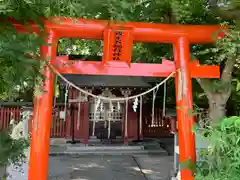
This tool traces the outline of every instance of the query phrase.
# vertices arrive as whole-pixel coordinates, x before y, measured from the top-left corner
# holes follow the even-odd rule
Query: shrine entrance
[[[191,78],[217,78],[220,76],[219,67],[215,66],[202,66],[196,61],[190,63],[190,44],[196,44],[211,43],[214,41],[213,34],[219,30],[221,26],[168,25],[166,24],[141,23],[137,22],[115,23],[108,21],[64,18],[62,17],[57,17],[52,21],[46,21],[45,26],[48,33],[47,43],[51,44],[51,46],[41,46],[41,56],[49,63],[45,68],[44,75],[46,76],[43,88],[43,92],[41,96],[35,97],[33,127],[32,132],[29,175],[29,180],[47,180],[48,170],[49,143],[52,113],[54,77],[54,73],[58,72],[64,74],[78,74],[124,76],[142,76],[165,77],[171,75],[175,76],[176,96],[176,100],[179,138],[180,156],[180,164],[188,160],[195,164],[196,159],[195,144],[195,138],[192,129],[194,125],[194,119],[191,113],[192,109],[192,85]],[[71,61],[64,57],[58,57],[56,60],[57,49],[56,51],[57,40],[62,37],[98,40],[103,40],[104,44],[102,62],[94,61]],[[171,65],[161,64],[131,63],[132,50],[132,46],[134,42],[165,43],[169,43],[173,44],[174,50],[174,63]],[[184,180],[194,180],[192,169],[181,169],[181,178]],[[15,22],[16,28],[22,33],[30,30],[26,29]],[[124,131],[124,138],[127,142],[129,131]],[[37,26],[33,25],[31,31],[38,32]],[[88,128],[84,128],[87,136],[89,135]],[[129,124],[125,121],[125,127]],[[107,98],[101,97],[102,101]],[[58,71],[53,71],[53,67]],[[88,123],[84,125],[88,127]]]
[[[94,140],[96,138],[102,142],[102,143],[106,143],[108,139],[111,142],[117,138],[122,138],[124,137],[122,128],[124,123],[124,104],[122,103],[111,103],[107,101],[103,101],[101,102],[96,111],[96,106],[98,102],[96,101],[97,99],[90,98],[89,109],[89,134],[90,140]],[[108,90],[104,90],[100,95],[104,97],[115,98],[117,97],[115,95],[111,93],[111,91],[107,89]]]

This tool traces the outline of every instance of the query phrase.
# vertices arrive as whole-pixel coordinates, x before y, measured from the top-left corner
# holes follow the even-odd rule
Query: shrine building
[[[140,110],[140,102],[139,102],[135,111],[133,107],[134,101],[129,99],[127,107],[125,102],[121,101],[117,102],[102,101],[96,110],[97,99],[87,95],[81,92],[77,89],[71,86],[66,82],[61,79],[59,81],[61,90],[60,95],[61,102],[65,102],[64,106],[65,107],[54,111],[53,123],[58,120],[65,124],[65,131],[63,137],[67,140],[74,138],[76,140],[80,140],[81,143],[88,144],[99,142],[102,143],[127,143],[132,141],[141,140],[145,137],[161,137],[172,136],[171,131],[171,127],[169,119],[164,120],[162,113],[162,109],[157,105],[152,113],[152,105],[157,102],[152,102],[153,96],[151,92],[142,98],[142,110]],[[149,77],[123,76],[110,76],[88,75],[66,74],[62,75],[70,82],[82,89],[97,96],[112,98],[120,98],[132,96],[142,93],[151,88],[158,83],[161,82],[161,78]],[[127,139],[124,139],[124,134],[127,129]],[[151,117],[154,112],[154,118]],[[127,117],[127,125],[125,122]],[[159,94],[163,94],[160,91]],[[176,116],[174,114],[170,116]],[[72,136],[74,132],[74,137]]]

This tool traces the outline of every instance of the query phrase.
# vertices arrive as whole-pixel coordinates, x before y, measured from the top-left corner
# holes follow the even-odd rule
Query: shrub
[[[11,163],[18,165],[25,160],[26,156],[25,158],[24,149],[26,149],[29,145],[29,141],[24,138],[16,139],[12,139],[10,135],[7,131],[4,131],[0,133],[0,166],[5,166]]]
[[[206,128],[201,129],[201,133],[202,137],[207,139],[210,143],[209,148],[201,151],[200,154],[200,160],[197,164],[197,167],[195,177],[196,180],[235,180],[239,179],[240,175],[240,117],[235,116],[223,119],[219,124],[213,124]]]

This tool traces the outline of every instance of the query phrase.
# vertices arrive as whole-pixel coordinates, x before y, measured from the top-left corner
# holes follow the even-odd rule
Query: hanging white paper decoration
[[[114,111],[114,107],[113,106],[112,101],[110,101],[110,111],[113,112]]]
[[[100,111],[103,112],[104,110],[104,106],[103,102],[101,102],[100,107]]]
[[[101,102],[101,101],[100,97],[98,100],[97,98],[97,101],[95,105],[95,111],[96,113],[99,107]]]
[[[63,117],[65,123],[66,120],[67,112],[67,104],[68,94],[70,86],[69,84],[66,84],[65,90],[66,89],[65,93],[64,106],[64,119]]]
[[[121,110],[121,106],[119,101],[118,100],[117,107],[118,111],[120,111]]]
[[[138,98],[136,97],[133,104],[133,109],[135,113],[137,111],[138,103]]]

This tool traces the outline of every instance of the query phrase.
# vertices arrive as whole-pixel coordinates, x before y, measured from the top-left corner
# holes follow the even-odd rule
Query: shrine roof
[[[141,87],[145,88],[153,86],[151,84],[151,83],[155,83],[157,82],[157,78],[147,77],[125,76],[106,76],[92,75],[88,75],[68,74],[63,74],[66,79],[80,87],[134,87]],[[63,81],[63,80],[59,80],[61,85],[67,84]]]

